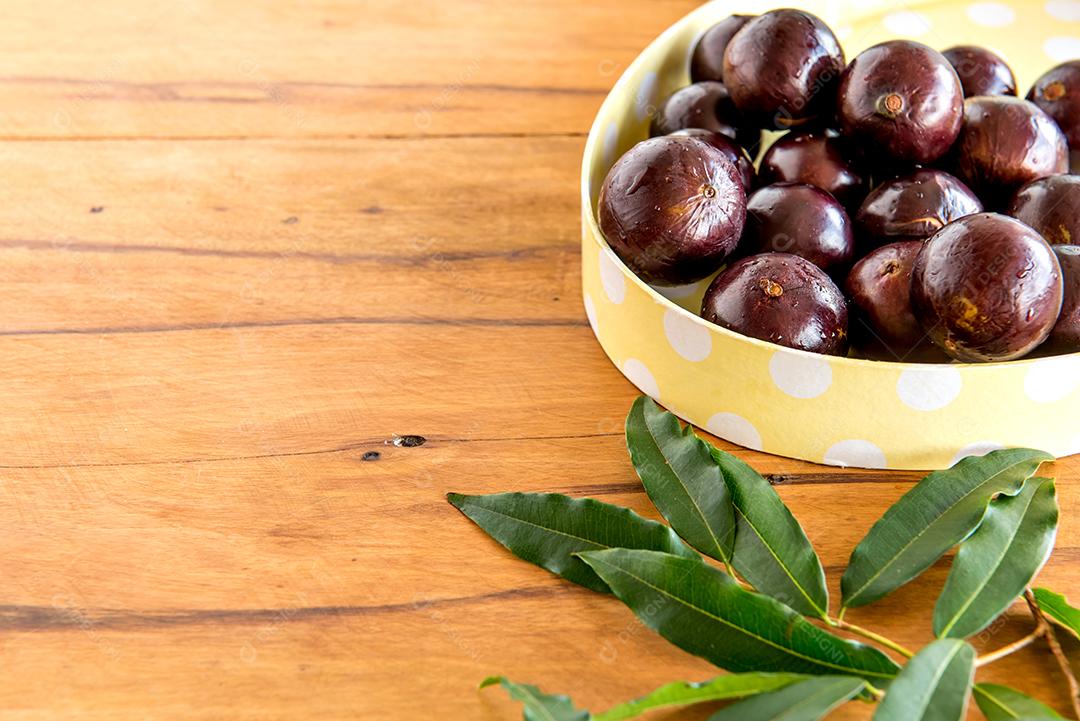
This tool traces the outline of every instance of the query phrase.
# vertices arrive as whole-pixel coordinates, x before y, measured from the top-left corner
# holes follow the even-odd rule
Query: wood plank
[[[12,201],[0,210],[0,261],[7,270],[0,278],[0,290],[21,296],[0,325],[0,333],[220,327],[341,320],[576,325],[584,322],[579,300],[577,161],[579,140],[496,139],[492,140],[318,141],[229,144],[197,142],[8,143],[0,146],[0,159],[25,181],[12,190]],[[491,186],[504,188],[497,207],[475,201]],[[306,183],[307,174],[345,181]],[[385,283],[388,273],[399,274],[399,282]]]
[[[296,620],[302,614],[287,607],[251,623],[220,622],[169,628],[168,651],[161,648],[162,629],[147,625],[116,632],[89,627],[62,632],[7,634],[6,652],[12,661],[10,681],[0,692],[0,701],[19,718],[46,718],[34,709],[44,707],[89,718],[144,718],[146,714],[207,718],[233,717],[246,718],[284,717],[426,719],[435,707],[439,717],[501,721],[520,718],[520,711],[497,690],[477,691],[475,685],[487,673],[503,671],[513,677],[542,676],[544,690],[570,693],[582,704],[599,710],[645,692],[678,676],[704,680],[714,675],[707,665],[672,648],[633,621],[614,603],[600,605],[585,591],[485,600],[475,603],[419,604],[407,613],[385,612]],[[995,667],[991,676],[1038,694],[1040,688],[1020,680],[1044,671],[1053,676],[1050,658],[1026,652]],[[829,718],[843,721],[869,718],[870,706],[851,705]],[[504,629],[521,627],[521,618],[546,619],[546,629],[506,634]],[[705,708],[692,712],[656,716],[665,719],[705,719]],[[128,707],[131,698],[147,699],[148,704],[141,712]],[[75,605],[58,610],[80,620],[84,611]],[[542,654],[535,651],[548,638],[560,643],[546,643]],[[96,699],[93,708],[85,708],[86,698]],[[184,659],[184,669],[178,673],[176,659]],[[53,683],[34,683],[43,678],[60,679]],[[403,646],[416,655],[412,658],[403,653]]]
[[[653,37],[696,5],[688,0],[627,0],[613,14],[607,5],[583,5],[566,0],[517,2],[507,6],[476,0],[451,3],[402,3],[391,0],[365,0],[360,4],[328,0],[295,4],[225,4],[195,0],[151,0],[137,4],[116,0],[75,7],[57,0],[46,0],[10,9],[0,99],[5,112],[0,131],[5,138],[122,137],[280,137],[511,134],[582,134],[617,75]],[[49,42],[41,42],[39,28],[49,28]]]
[[[316,576],[324,565],[345,574],[333,588],[310,591],[310,606],[351,605],[364,598],[379,604],[406,604],[418,589],[446,588],[436,597],[450,597],[480,570],[487,592],[503,592],[547,580],[543,573],[503,552],[445,503],[445,492],[492,493],[510,489],[596,497],[660,519],[639,487],[617,436],[535,439],[430,440],[418,448],[396,447],[377,435],[378,418],[361,420],[356,442],[337,448],[280,453],[253,443],[253,457],[99,465],[73,463],[4,469],[5,491],[2,507],[14,532],[0,540],[17,587],[12,603],[33,604],[42,591],[34,586],[34,553],[53,553],[45,544],[59,542],[71,564],[64,572],[92,607],[166,610],[215,608],[264,582],[249,605],[273,607],[289,600],[281,595],[291,577]],[[805,526],[830,575],[839,578],[850,552],[876,517],[907,488],[906,484],[851,480],[836,484],[794,482],[781,488],[782,496]],[[1044,572],[1045,583],[1067,589],[1080,553],[1080,530],[1064,527],[1059,538],[1055,560]],[[854,609],[851,614],[881,623],[919,601],[943,576],[906,588],[869,609]],[[357,550],[386,557],[386,565],[349,566]],[[193,553],[158,569],[152,559],[177,547]],[[424,563],[440,569],[441,584],[422,585]],[[142,542],[121,552],[129,540],[116,531],[137,531]],[[211,560],[219,579],[210,585],[201,578]],[[1063,493],[1063,514],[1076,513],[1076,502]],[[422,540],[411,536],[419,522],[426,527]],[[80,526],[81,518],[102,519],[90,527]],[[129,579],[150,574],[132,589]],[[363,460],[370,451],[381,454],[378,460]]]
[[[40,249],[155,251],[230,259],[263,256],[308,259],[328,264],[383,260],[405,264],[465,253],[497,256],[515,252],[525,255],[580,245],[579,188],[582,139],[511,138],[499,139],[219,142],[0,142],[0,161],[12,181],[7,189],[9,201],[0,210],[0,246]]]

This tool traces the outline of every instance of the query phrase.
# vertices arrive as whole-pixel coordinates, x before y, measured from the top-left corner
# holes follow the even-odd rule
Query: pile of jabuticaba
[[[969,45],[938,51],[915,41],[893,40],[867,49],[849,62],[831,29],[812,13],[779,9],[756,16],[730,16],[709,29],[693,49],[689,84],[661,102],[651,122],[651,138],[631,147],[612,167],[601,188],[597,209],[600,227],[611,249],[644,281],[658,286],[691,284],[719,271],[704,296],[701,317],[744,335],[811,352],[882,359],[981,362],[1080,351],[1080,244],[1080,179],[1070,174],[1070,144],[1080,155],[1080,61],[1069,61],[1045,72],[1021,100],[1010,66],[989,49]],[[787,131],[761,154],[763,131]]]

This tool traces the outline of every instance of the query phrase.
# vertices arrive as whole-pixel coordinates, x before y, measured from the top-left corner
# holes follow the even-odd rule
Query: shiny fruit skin
[[[1061,130],[1049,115],[1027,100],[999,95],[968,98],[963,105],[963,127],[955,150],[957,173],[978,195],[989,208],[1001,208],[1009,203],[1016,191],[1030,181],[1069,172],[1068,145]]]
[[[1080,175],[1055,175],[1028,183],[1017,192],[1009,206],[1008,214],[1032,227],[1053,245],[1080,245]]]
[[[1010,217],[991,213],[980,213],[953,222],[926,242],[915,261],[911,290],[916,317],[933,342],[954,358],[966,362],[1007,361],[1022,357],[1042,343],[1055,325],[1062,305],[1063,289],[1061,268],[1050,245],[1030,227]]]
[[[1020,187],[1037,179],[1067,172],[1069,164],[1066,139],[1055,122],[1034,104],[1025,100],[1004,96],[972,97],[965,101],[963,128],[955,150],[957,174],[977,193],[987,207],[998,209],[1004,207]]]
[[[599,225],[610,247],[622,261],[646,282],[662,285],[679,285],[699,280],[714,272],[737,246],[745,220],[745,196],[739,171],[715,148],[694,138],[666,136],[639,142],[617,161],[609,172],[601,189],[598,204]]]
[[[1046,344],[1049,350],[1059,353],[1071,353],[1080,351],[1080,246],[1072,245],[1055,245],[1053,249],[1061,266],[1064,285],[1063,303],[1059,317]]]
[[[845,64],[843,51],[831,30],[816,16],[800,10],[783,9],[768,12],[751,19],[733,36],[726,49],[724,60],[724,81],[736,106],[746,119],[759,128],[788,129],[811,122],[831,112],[838,80]]]
[[[983,47],[967,45],[954,47],[946,50],[942,53],[956,71],[960,79],[965,97],[992,95],[1017,96],[1017,84],[1014,73],[1004,59],[992,51]]]
[[[692,82],[709,81],[723,82],[723,60],[726,49],[732,37],[754,16],[748,15],[731,15],[708,29],[697,42],[691,56],[690,75]]]
[[[730,98],[727,88],[719,82],[706,81],[692,84],[676,91],[662,102],[651,122],[651,136],[667,135],[682,129],[697,128],[709,130],[727,135],[746,147],[755,147],[760,141],[760,131],[747,125],[741,118]]]
[[[925,340],[926,335],[915,317],[911,301],[911,276],[915,260],[922,248],[922,241],[902,241],[880,247],[865,256],[852,268],[845,282],[845,291],[854,308],[859,320],[867,326],[871,335],[896,357],[905,358]]]
[[[1048,71],[1037,80],[1029,91],[1027,99],[1033,102],[1054,119],[1065,135],[1074,158],[1074,169],[1080,169],[1080,127],[1080,60],[1073,60],[1061,64]]]
[[[742,334],[788,347],[829,355],[845,355],[847,347],[847,306],[842,294],[827,274],[805,259],[787,253],[766,253],[741,259],[719,274],[710,285],[704,296],[701,316],[709,321]]]
[[[686,136],[695,138],[710,145],[723,153],[727,160],[735,165],[739,171],[744,189],[748,194],[756,184],[756,174],[753,162],[745,149],[740,146],[728,136],[720,133],[699,128],[688,128],[670,134],[676,137]]]
[[[739,249],[740,253],[757,254],[770,252],[789,253],[805,259],[827,272],[835,272],[850,262],[854,253],[854,236],[850,220],[842,205],[833,196],[818,188],[805,184],[781,183],[760,188],[748,197],[745,227]]]
[[[872,47],[857,56],[844,72],[840,85],[838,113],[842,132],[873,157],[884,155],[886,160],[897,165],[928,164],[943,156],[950,148],[959,134],[963,117],[963,93],[959,78],[949,62],[938,52],[922,44],[910,41],[890,41]]]
[[[858,240],[863,247],[872,248],[888,243],[911,240],[925,240],[954,220],[983,211],[982,204],[972,191],[959,179],[941,170],[921,169],[881,184],[868,194],[854,217]]]
[[[808,132],[793,132],[776,140],[762,158],[760,165],[761,184],[766,185],[783,182],[802,183],[815,186],[831,194],[847,208],[857,208],[867,190],[867,177],[853,157],[844,139],[824,131]]]

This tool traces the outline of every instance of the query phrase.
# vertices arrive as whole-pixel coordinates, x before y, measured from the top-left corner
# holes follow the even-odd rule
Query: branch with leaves
[[[623,721],[656,709],[715,701],[732,701],[709,721],[815,721],[849,701],[877,702],[875,721],[963,720],[971,697],[988,720],[1063,718],[1048,706],[1008,686],[975,682],[976,670],[1037,642],[1048,642],[1069,684],[1075,712],[1080,719],[1080,687],[1056,637],[1054,627],[1080,635],[1080,612],[1058,594],[1029,586],[1052,552],[1059,514],[1053,479],[1035,476],[1050,454],[1030,449],[1007,449],[961,460],[951,468],[929,474],[892,506],[856,546],[841,580],[841,599],[833,615],[822,565],[805,532],[767,480],[735,456],[715,448],[644,396],[634,403],[625,426],[630,459],[649,497],[670,527],[601,501],[550,494],[507,493],[483,496],[448,495],[448,500],[492,537],[520,557],[593,591],[612,594],[667,641],[730,672],[703,683],[677,682],[596,715],[576,708],[570,699],[494,676],[481,685],[499,684],[524,706],[525,721]],[[876,602],[920,575],[953,548],[958,549],[932,615],[936,640],[915,653],[878,632],[845,621],[846,610]],[[979,658],[966,639],[985,630],[1022,595],[1028,601],[1036,626],[1027,637]],[[836,629],[863,638],[866,644],[835,634]]]

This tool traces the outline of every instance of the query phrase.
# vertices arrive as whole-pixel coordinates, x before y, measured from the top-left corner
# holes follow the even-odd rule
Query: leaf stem
[[[869,630],[842,620],[842,618],[838,617],[836,618],[827,618],[826,622],[833,627],[838,628],[863,637],[889,649],[907,658],[911,658],[914,654],[903,646],[886,637]]]
[[[976,661],[976,667],[981,667],[992,663],[1010,655],[1024,648],[1045,635],[1046,631],[1046,626],[1040,624],[1035,630],[1026,636],[995,651],[978,657]]]
[[[1035,620],[1044,631],[1045,638],[1069,686],[1071,703],[1075,716],[1080,720],[1080,686],[1068,660],[1057,639],[1054,629],[1039,607],[1031,589],[1027,588],[1024,593],[1024,598]]]
[[[727,574],[744,589],[755,592],[758,590],[751,584],[737,574],[730,562],[723,562],[723,566]]]

